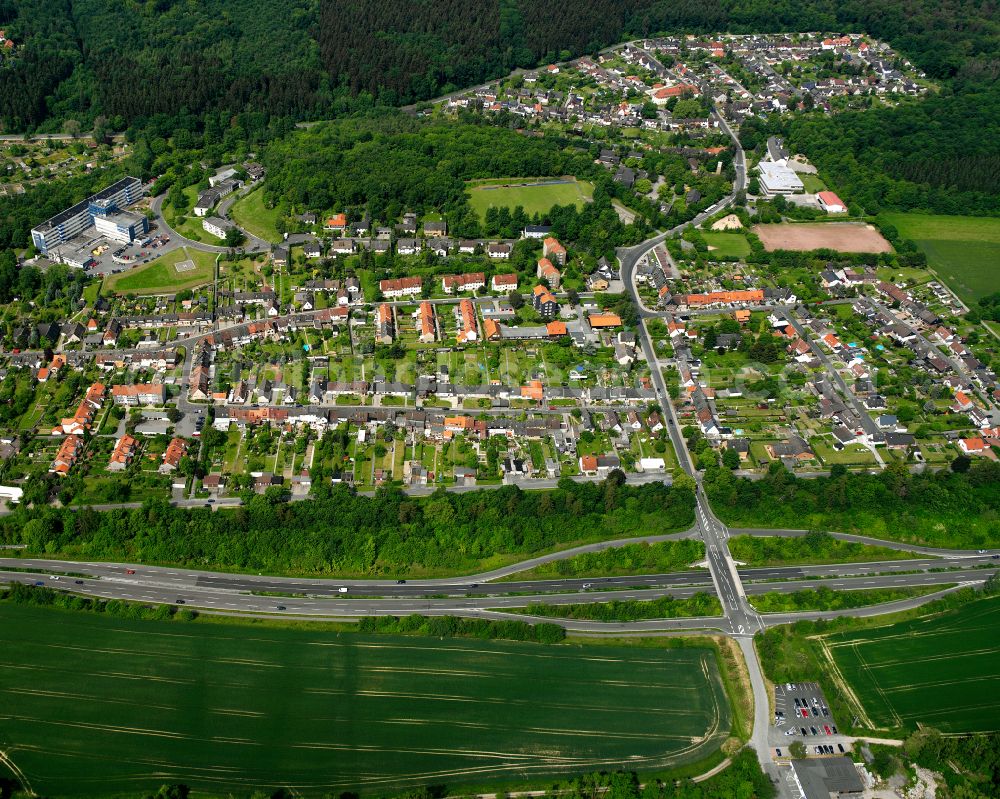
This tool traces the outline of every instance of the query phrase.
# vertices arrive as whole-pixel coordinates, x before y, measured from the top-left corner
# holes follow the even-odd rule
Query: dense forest
[[[21,130],[73,118],[86,123],[101,115],[122,124],[163,113],[258,110],[300,118],[323,116],[374,102],[391,104],[412,102],[524,67],[594,51],[629,36],[658,32],[757,32],[791,30],[862,30],[891,41],[933,77],[990,81],[996,79],[998,40],[993,4],[960,0],[943,7],[934,0],[866,2],[731,0],[698,3],[687,0],[585,0],[572,4],[550,0],[416,0],[405,5],[387,0],[244,0],[207,0],[198,4],[176,0],[1,0],[0,23],[21,48],[0,70],[0,119],[8,130]]]
[[[628,37],[653,33],[763,32],[789,30],[857,30],[885,39],[941,84],[939,94],[926,101],[831,117],[816,115],[768,122],[810,155],[849,201],[872,213],[888,208],[983,214],[997,213],[1000,170],[1000,37],[993,3],[957,0],[945,7],[933,0],[768,1],[587,0],[572,4],[543,0],[423,0],[403,5],[383,0],[280,0],[276,2],[211,0],[196,4],[177,0],[0,0],[0,23],[19,48],[0,64],[0,131],[87,129],[143,131],[225,129],[233,115],[254,115],[256,127],[285,127],[293,120],[339,117],[376,106],[411,103],[526,67],[593,51]],[[768,131],[751,125],[745,135],[750,140]]]
[[[613,476],[603,483],[579,484],[565,478],[554,492],[525,492],[513,486],[460,494],[439,491],[427,499],[412,499],[396,488],[380,489],[372,496],[358,495],[344,487],[333,488],[314,501],[287,503],[278,496],[255,496],[237,510],[179,509],[164,500],[148,501],[140,509],[99,512],[90,509],[20,508],[0,521],[0,542],[26,545],[28,552],[107,560],[181,564],[200,567],[317,574],[396,575],[471,571],[496,555],[508,560],[571,542],[671,532],[685,529],[693,523],[694,496],[688,487],[671,488],[659,483],[630,487]]]
[[[996,86],[970,85],[961,93],[947,89],[918,103],[828,116],[802,115],[792,118],[751,119],[741,127],[740,140],[746,149],[762,148],[768,134],[783,134],[794,151],[807,153],[844,197],[873,215],[884,209],[921,210],[944,214],[1000,214],[997,190],[1000,180],[1000,90]]]
[[[472,114],[450,123],[414,118],[396,111],[371,111],[320,124],[273,142],[262,154],[269,176],[263,188],[265,205],[279,208],[282,217],[307,211],[345,210],[353,221],[367,214],[374,220],[392,221],[405,212],[444,212],[449,234],[460,239],[486,236],[519,237],[524,224],[544,222],[552,226],[557,236],[597,255],[612,256],[615,247],[634,244],[649,235],[642,218],[633,226],[624,225],[610,203],[614,196],[625,193],[607,171],[595,165],[597,146],[588,149],[555,136],[536,137],[504,127],[497,127]],[[594,182],[593,201],[579,210],[574,206],[556,206],[541,217],[529,217],[519,208],[487,211],[483,220],[468,202],[466,182],[470,180],[520,176],[579,176]]]
[[[396,113],[382,113],[325,123],[273,143],[265,152],[264,163],[268,170],[265,199],[270,205],[281,200],[302,210],[365,208],[374,219],[394,219],[407,209],[419,213],[436,209],[448,213],[453,227],[460,221],[456,216],[465,210],[465,180],[522,175],[534,176],[589,175],[599,172],[588,149],[566,147],[556,138],[527,137],[510,130],[482,124],[431,123]]]
[[[728,470],[715,468],[706,471],[705,490],[715,510],[726,523],[736,527],[766,527],[838,531],[866,534],[885,539],[948,547],[985,547],[1000,544],[1000,464],[984,459],[965,471],[942,471],[911,474],[903,463],[892,464],[879,474],[852,474],[835,465],[827,478],[799,479],[778,464],[764,479],[753,481],[735,477]]]

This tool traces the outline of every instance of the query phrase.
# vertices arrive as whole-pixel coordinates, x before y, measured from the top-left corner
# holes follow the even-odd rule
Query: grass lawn
[[[351,790],[390,792],[427,783],[456,785],[533,779],[603,769],[654,770],[701,759],[717,750],[730,732],[731,713],[713,652],[706,648],[659,649],[563,646],[342,633],[305,626],[284,628],[245,624],[131,620],[5,603],[0,606],[4,708],[0,729],[5,753],[42,795],[81,796],[151,793],[163,783],[183,782],[197,792],[246,794],[262,785],[281,785],[298,794],[315,795]]]
[[[189,216],[184,217],[178,217],[171,221],[171,226],[178,234],[194,241],[218,245],[221,240],[217,237],[207,232],[203,226],[203,219],[199,217]]]
[[[262,189],[256,189],[234,203],[231,207],[229,213],[233,221],[242,228],[257,237],[275,243],[281,242],[281,237],[276,228],[276,223],[279,217],[278,209],[269,209],[264,206]]]
[[[927,586],[912,586],[896,588],[843,590],[834,590],[824,587],[817,589],[807,589],[788,593],[776,592],[765,586],[755,586],[749,589],[749,603],[761,613],[794,613],[812,610],[826,611],[866,607],[918,597],[937,592],[949,586],[940,584]],[[768,592],[757,594],[755,590],[762,590]]]
[[[559,178],[510,178],[502,181],[488,181],[471,183],[468,187],[471,207],[484,219],[488,207],[506,207],[512,210],[520,205],[529,216],[546,213],[552,206],[575,204],[579,209],[593,197],[593,185],[587,181],[567,180]]]
[[[711,254],[720,257],[734,257],[743,258],[750,254],[751,250],[750,244],[744,235],[739,233],[712,231],[703,231],[701,234],[709,246]]]
[[[214,254],[184,247],[171,252],[156,261],[131,270],[105,277],[104,289],[123,294],[169,294],[209,282],[213,279],[215,259]],[[195,269],[177,272],[176,265],[187,261],[194,261]]]
[[[920,617],[889,626],[823,637],[822,642],[857,702],[860,714],[878,728],[913,730],[919,725],[928,725],[946,733],[984,733],[1000,731],[1000,702],[994,689],[1000,680],[1000,598],[995,597],[974,602],[940,614]]]
[[[827,190],[826,184],[816,175],[805,173],[799,173],[799,176],[802,181],[806,193],[814,194],[823,191]]]
[[[902,237],[913,240],[927,256],[929,264],[963,301],[971,305],[983,297],[997,290],[997,276],[1000,272],[1000,218],[985,218],[962,216],[930,215],[910,213],[887,213],[883,217],[898,229]]]
[[[730,550],[734,559],[751,567],[764,567],[789,565],[874,562],[907,559],[915,556],[910,552],[845,541],[826,536],[820,538],[807,536],[795,537],[782,537],[735,535],[730,540]]]

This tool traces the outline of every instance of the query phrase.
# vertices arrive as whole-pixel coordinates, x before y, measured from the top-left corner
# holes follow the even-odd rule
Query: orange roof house
[[[424,343],[433,342],[436,336],[436,330],[433,306],[429,301],[422,301],[418,311],[420,331],[419,340]]]
[[[108,471],[121,471],[127,468],[132,461],[138,449],[139,443],[133,436],[126,434],[120,438],[117,442],[109,460]]]
[[[552,321],[546,324],[547,335],[554,337],[567,335],[567,328],[565,323],[561,321]]]
[[[484,337],[486,341],[496,340],[501,338],[501,331],[499,323],[492,319],[484,319],[483,324]]]
[[[690,307],[704,306],[713,304],[752,303],[758,303],[764,300],[763,290],[757,290],[741,290],[721,291],[699,294],[690,294],[686,296],[686,304]]]
[[[537,380],[533,380],[527,385],[521,386],[521,397],[527,399],[542,401],[544,398],[544,387],[541,381]]]
[[[326,220],[325,227],[330,230],[342,230],[347,228],[347,218],[345,213],[339,213],[332,216]]]
[[[188,443],[184,439],[175,437],[170,442],[166,450],[163,455],[162,463],[158,471],[163,472],[172,471],[177,469],[181,460],[185,455],[188,449]]]
[[[463,299],[459,305],[458,312],[460,329],[456,336],[458,343],[464,343],[477,340],[477,323],[475,307],[473,303],[467,299]]]
[[[610,313],[593,313],[588,316],[588,320],[593,328],[602,329],[621,326],[622,324],[621,318],[618,315]]]
[[[79,436],[71,435],[64,439],[50,468],[49,471],[60,476],[66,476],[76,462],[83,447],[83,441]]]

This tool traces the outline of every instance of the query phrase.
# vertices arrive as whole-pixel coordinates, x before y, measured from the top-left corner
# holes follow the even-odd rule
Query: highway
[[[182,604],[196,608],[237,613],[268,613],[336,618],[421,613],[466,615],[470,612],[522,608],[529,604],[583,604],[627,600],[649,600],[669,596],[680,599],[713,589],[713,575],[704,568],[666,574],[546,580],[480,581],[474,578],[427,581],[286,578],[261,575],[235,575],[204,571],[115,563],[89,563],[27,558],[2,558],[0,579],[32,584],[40,582],[48,587],[103,598],[155,604]],[[725,617],[713,620],[715,627],[740,636],[739,624],[761,628],[782,622],[757,614],[746,599],[746,594],[787,593],[819,587],[847,590],[981,583],[1000,569],[1000,564],[989,556],[974,556],[949,562],[935,559],[859,564],[839,564],[742,569],[730,580],[716,581],[733,593],[724,594]],[[727,568],[721,553],[716,568]],[[952,565],[955,570],[937,571],[944,564]]]

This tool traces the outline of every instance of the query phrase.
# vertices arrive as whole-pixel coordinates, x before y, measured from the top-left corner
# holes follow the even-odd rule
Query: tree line
[[[905,463],[895,462],[878,474],[854,474],[835,464],[829,477],[799,479],[776,462],[763,479],[753,481],[736,477],[728,470],[712,468],[705,471],[705,490],[716,512],[731,526],[829,530],[866,534],[885,539],[918,542],[934,546],[985,547],[1000,543],[1000,465],[983,457],[963,472],[945,470],[910,473]]]
[[[29,553],[95,558],[103,560],[170,563],[209,568],[321,574],[393,575],[470,571],[491,557],[514,559],[573,541],[664,533],[686,529],[693,521],[694,496],[688,486],[670,487],[658,482],[634,487],[613,478],[601,483],[578,483],[564,478],[553,492],[525,492],[514,486],[459,494],[440,490],[426,498],[411,498],[397,488],[381,488],[371,496],[357,494],[343,486],[325,487],[317,499],[287,503],[277,494],[248,496],[246,504],[233,510],[176,508],[164,500],[149,500],[139,508],[99,512],[89,508],[20,507],[0,521],[0,540],[9,544],[25,544]]]

